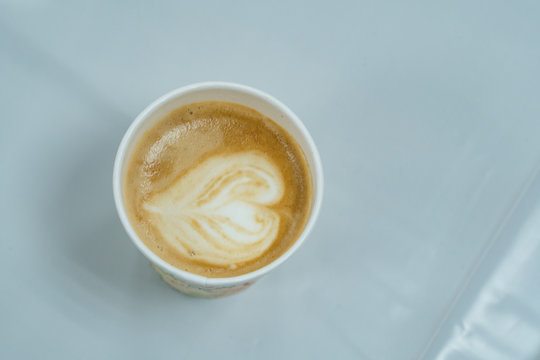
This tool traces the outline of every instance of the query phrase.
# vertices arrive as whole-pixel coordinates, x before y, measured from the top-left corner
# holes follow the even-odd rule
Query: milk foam
[[[143,205],[156,229],[166,241],[184,255],[205,263],[234,268],[237,264],[255,259],[261,255],[270,247],[277,237],[281,216],[269,206],[279,202],[283,195],[285,186],[280,169],[260,151],[245,151],[235,153],[215,155],[199,163],[161,192],[150,197]]]

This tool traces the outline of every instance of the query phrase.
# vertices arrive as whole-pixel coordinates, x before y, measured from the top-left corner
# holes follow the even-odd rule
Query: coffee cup
[[[126,132],[119,146],[114,165],[113,176],[113,188],[114,198],[119,217],[129,237],[142,254],[148,259],[154,268],[167,283],[179,291],[192,296],[212,298],[229,295],[247,288],[258,279],[274,269],[288,259],[293,253],[299,249],[314,227],[321,206],[323,191],[323,177],[321,161],[315,144],[303,123],[288,107],[273,97],[259,90],[244,85],[222,82],[205,82],[187,86],[171,91],[153,102],[137,116]],[[130,220],[126,206],[124,189],[130,158],[137,144],[149,129],[173,111],[184,106],[204,102],[228,102],[248,107],[271,119],[293,137],[304,154],[311,181],[311,200],[305,225],[292,245],[278,257],[264,266],[244,274],[228,277],[211,277],[187,271],[172,265],[161,258],[141,239]]]

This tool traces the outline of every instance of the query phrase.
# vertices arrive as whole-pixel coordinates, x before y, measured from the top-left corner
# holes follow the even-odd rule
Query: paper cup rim
[[[142,111],[129,126],[120,143],[115,157],[113,173],[113,191],[115,204],[120,220],[129,236],[140,252],[153,263],[168,273],[183,280],[203,287],[216,286],[228,286],[247,282],[258,278],[269,272],[287,260],[303,243],[314,227],[320,211],[323,193],[323,172],[319,153],[310,134],[300,119],[284,104],[272,96],[260,90],[248,86],[230,82],[223,82],[213,81],[211,82],[202,82],[189,85],[172,90],[155,100]],[[122,187],[122,166],[125,160],[128,147],[134,135],[150,114],[171,100],[190,92],[204,89],[219,89],[243,92],[261,99],[282,111],[294,124],[300,130],[310,148],[303,150],[311,152],[314,160],[312,172],[316,179],[313,191],[313,204],[310,216],[301,234],[291,247],[272,262],[254,271],[234,277],[214,278],[207,277],[182,270],[166,262],[148,248],[136,233],[128,218],[124,203]]]

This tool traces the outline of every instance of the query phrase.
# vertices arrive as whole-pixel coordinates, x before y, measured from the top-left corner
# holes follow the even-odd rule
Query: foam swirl
[[[252,260],[263,254],[277,238],[280,220],[279,214],[268,206],[278,203],[284,194],[284,183],[281,172],[263,153],[255,151],[247,151],[238,153],[215,155],[197,165],[163,191],[152,196],[144,205],[155,227],[166,241],[184,255],[209,264],[234,268],[236,264]]]

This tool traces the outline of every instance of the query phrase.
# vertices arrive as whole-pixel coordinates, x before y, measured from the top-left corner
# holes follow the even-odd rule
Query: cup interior
[[[303,242],[311,230],[316,220],[321,205],[323,180],[320,158],[314,143],[309,133],[303,124],[294,113],[283,104],[268,94],[252,88],[238,84],[217,82],[210,82],[191,85],[170,92],[156,100],[140,113],[128,129],[119,147],[114,166],[113,181],[113,187],[116,206],[121,220],[129,236],[141,252],[155,265],[181,279],[200,286],[209,286],[232,285],[256,279],[274,268],[286,260]],[[146,131],[162,118],[181,106],[202,101],[222,101],[238,103],[252,108],[273,120],[285,129],[297,142],[305,154],[311,174],[313,194],[313,199],[308,221],[302,233],[292,246],[277,259],[263,267],[252,272],[231,278],[208,278],[181,270],[167,263],[147,248],[131,226],[125,210],[123,195],[123,185],[128,163],[135,146]]]

